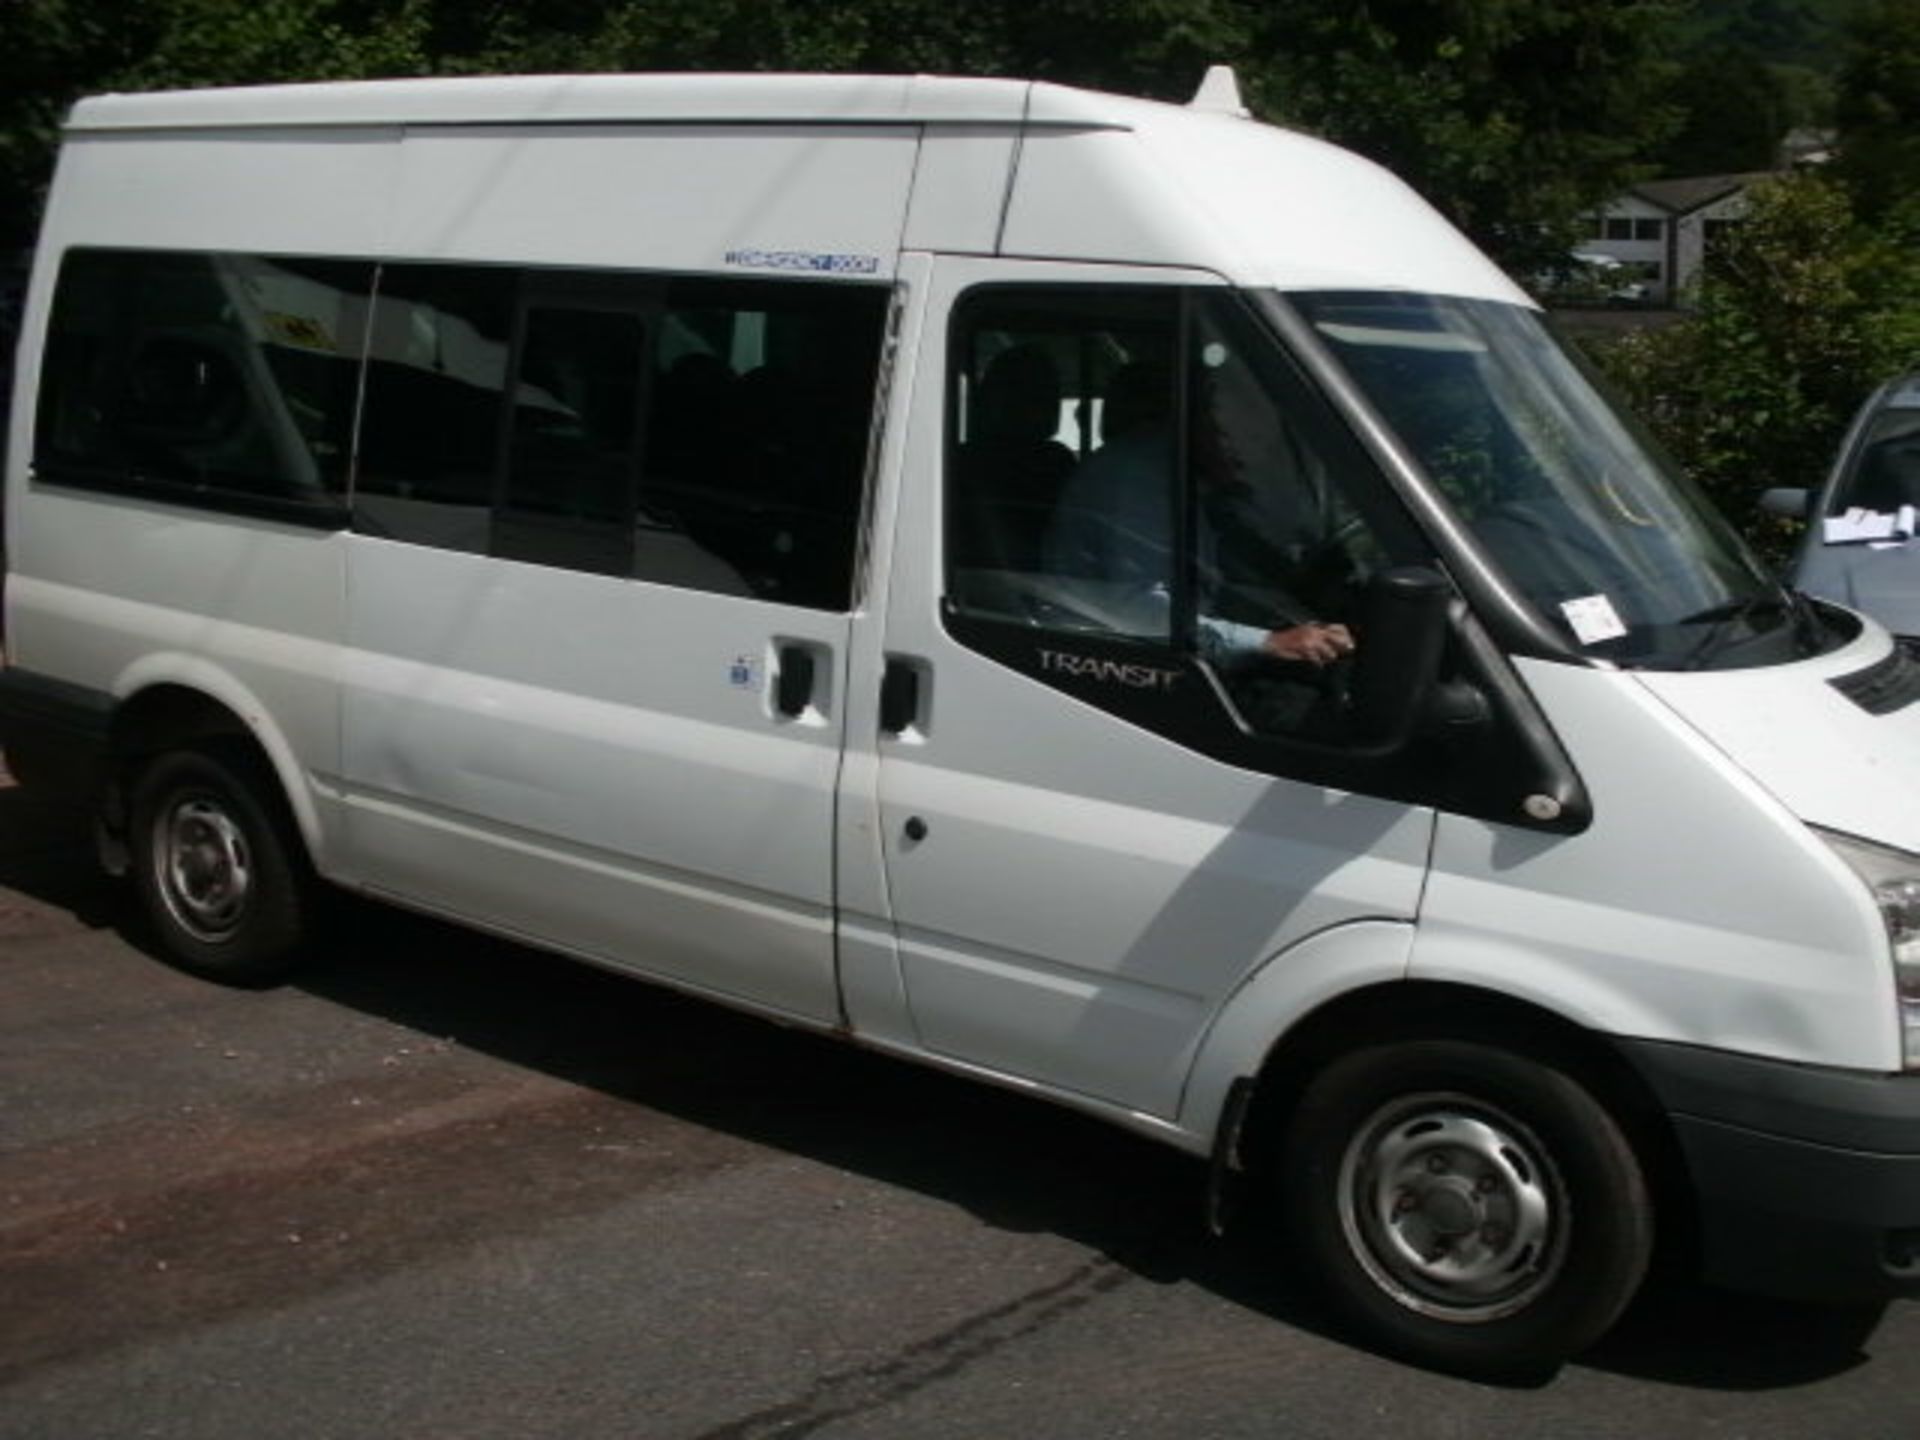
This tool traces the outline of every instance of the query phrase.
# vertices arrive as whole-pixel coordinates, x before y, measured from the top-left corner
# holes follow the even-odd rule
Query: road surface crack
[[[1083,1265],[1064,1278],[982,1312],[913,1345],[887,1359],[821,1376],[797,1399],[772,1406],[701,1433],[695,1440],[759,1440],[806,1436],[835,1421],[883,1407],[953,1375],[977,1361],[1064,1318],[1133,1279],[1133,1273],[1111,1258],[1103,1257]]]

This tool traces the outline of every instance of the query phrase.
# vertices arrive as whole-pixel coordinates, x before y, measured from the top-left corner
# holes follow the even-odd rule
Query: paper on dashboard
[[[1851,507],[1842,514],[1826,516],[1823,521],[1823,540],[1829,544],[1894,541],[1912,538],[1916,527],[1916,508],[1912,505],[1903,505],[1895,512],[1869,510],[1861,507]]]

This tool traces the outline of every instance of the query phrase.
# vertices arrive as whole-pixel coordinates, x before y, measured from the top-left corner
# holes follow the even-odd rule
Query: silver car
[[[1857,412],[1826,483],[1818,490],[1772,489],[1760,501],[1768,512],[1809,521],[1788,573],[1795,588],[1870,614],[1913,647],[1920,647],[1920,540],[1913,535],[1920,518],[1920,371],[1895,378],[1879,388]]]

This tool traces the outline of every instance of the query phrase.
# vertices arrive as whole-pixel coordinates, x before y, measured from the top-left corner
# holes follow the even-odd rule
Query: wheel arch
[[[319,815],[301,765],[287,737],[258,698],[228,673],[188,657],[179,657],[184,669],[163,666],[163,657],[149,657],[149,661],[123,676],[108,730],[110,786],[106,809],[110,825],[124,822],[126,783],[134,762],[172,748],[215,741],[235,743],[247,748],[272,776],[310,858],[318,849],[321,831]]]
[[[1252,1090],[1232,1133],[1218,1134],[1215,1142],[1236,1152],[1228,1157],[1236,1167],[1257,1164],[1260,1150],[1277,1144],[1310,1080],[1335,1059],[1363,1046],[1422,1039],[1448,1039],[1478,1042],[1554,1066],[1585,1086],[1623,1129],[1645,1168],[1662,1231],[1661,1248],[1682,1267],[1697,1250],[1697,1214],[1686,1163],[1668,1114],[1638,1070],[1607,1037],[1528,1000],[1452,981],[1402,980],[1366,985],[1340,994],[1305,1015],[1276,1038],[1252,1078]]]

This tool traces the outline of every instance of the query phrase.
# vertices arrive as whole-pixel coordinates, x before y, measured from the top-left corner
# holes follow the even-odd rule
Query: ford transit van
[[[1204,1158],[1240,1224],[1272,1231],[1372,1342],[1432,1364],[1483,1371],[1556,1362],[1606,1331],[1669,1243],[1722,1283],[1804,1297],[1886,1297],[1920,1290],[1920,674],[1871,620],[1787,593],[1605,395],[1527,297],[1403,183],[1349,152],[1250,120],[1220,73],[1184,108],[1009,80],[879,77],[621,77],[428,80],[97,97],[72,111],[26,303],[6,473],[6,647],[0,737],[27,783],[84,782],[166,952],[188,970],[252,982],[284,973],[312,940],[316,882],[348,888],[1085,1110]]]

